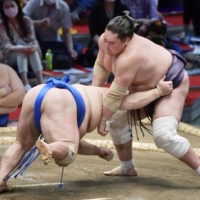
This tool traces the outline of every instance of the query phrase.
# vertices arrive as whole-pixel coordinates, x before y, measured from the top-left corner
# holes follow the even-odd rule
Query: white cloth
[[[190,145],[187,139],[184,138],[178,135],[177,132],[178,123],[177,119],[173,116],[165,116],[167,117],[162,117],[157,119],[153,121],[153,136],[156,146],[163,149],[170,154],[179,159],[180,158],[184,155],[185,155],[188,150]]]

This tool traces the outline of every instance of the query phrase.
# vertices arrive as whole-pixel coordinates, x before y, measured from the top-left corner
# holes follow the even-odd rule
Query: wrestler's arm
[[[99,157],[104,159],[108,161],[112,159],[114,155],[113,151],[109,149],[101,147],[98,147],[90,143],[89,143],[83,139],[81,139],[79,143],[79,145],[78,154],[83,155],[98,155]]]
[[[93,145],[94,144],[89,143],[83,139],[81,139],[79,143],[79,145],[78,154],[83,155],[98,155],[98,151],[99,151],[97,146]]]
[[[101,35],[99,39],[99,43],[98,41],[99,46],[99,50],[94,66],[93,74],[92,85],[95,86],[103,86],[105,84],[110,73],[110,72],[107,71],[104,67],[104,62],[103,64],[104,58],[104,47],[102,35]]]
[[[129,63],[131,62],[127,62],[127,58],[125,57],[121,57],[119,61],[117,62],[115,70],[115,77],[113,81],[117,88],[115,89],[114,87],[114,90],[121,90],[121,102],[126,92],[128,88],[131,84],[133,80],[136,73],[136,69],[132,66],[128,66],[130,65]],[[118,99],[119,103],[117,104],[119,104],[118,109],[116,105],[112,110],[110,105],[114,105],[116,103],[116,99],[111,96],[116,96],[118,98],[119,95],[120,97],[119,93],[110,95],[111,97],[109,99],[109,103],[107,103],[107,97],[110,91],[111,94],[111,87],[110,87],[103,101],[103,105],[102,109],[103,109],[102,115],[101,122],[104,122],[110,119],[115,112],[119,109],[120,105],[120,99]],[[124,92],[124,95],[123,94]]]
[[[13,69],[9,67],[8,70],[8,74],[10,83],[9,85],[11,88],[12,92],[9,94],[5,96],[0,99],[0,107],[15,107],[21,104],[25,95],[25,92],[24,87],[22,82],[16,73]]]
[[[173,90],[173,86],[172,81],[165,81],[166,76],[164,76],[158,83],[156,88],[151,89],[146,91],[137,92],[129,94],[126,94],[122,101],[120,108],[120,110],[129,110],[138,109],[142,108],[146,106],[155,100],[161,97],[162,96],[170,95]]]

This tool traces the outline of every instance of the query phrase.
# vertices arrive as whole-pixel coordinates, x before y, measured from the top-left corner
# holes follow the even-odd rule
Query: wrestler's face
[[[129,40],[125,39],[126,40],[122,41],[118,38],[118,34],[116,33],[114,33],[108,30],[105,30],[103,37],[103,40],[105,45],[105,49],[107,54],[115,56],[118,55],[123,52],[124,49],[127,45]]]

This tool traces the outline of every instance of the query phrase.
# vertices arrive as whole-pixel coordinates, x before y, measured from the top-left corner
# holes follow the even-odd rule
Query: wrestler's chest
[[[115,73],[115,65],[114,58],[109,56],[105,56],[104,61],[103,59],[104,68],[108,71],[113,73],[114,75]]]

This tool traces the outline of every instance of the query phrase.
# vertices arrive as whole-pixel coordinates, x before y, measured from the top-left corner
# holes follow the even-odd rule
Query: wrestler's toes
[[[121,166],[119,166],[115,168],[110,171],[104,172],[104,175],[111,176],[137,176],[137,171],[135,167],[133,167],[129,168],[126,172],[123,170]]]
[[[125,173],[121,166],[119,166],[115,168],[110,171],[108,171],[104,172],[104,175],[110,176],[114,176],[125,175]]]
[[[37,140],[35,144],[37,148],[41,155],[43,163],[46,165],[51,161],[52,155],[52,151],[51,151],[46,143],[40,140]]]

